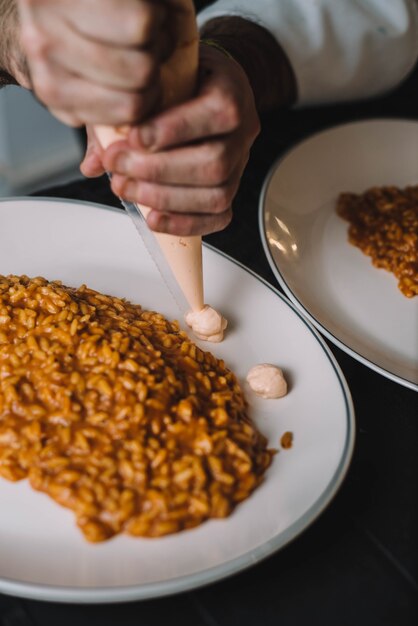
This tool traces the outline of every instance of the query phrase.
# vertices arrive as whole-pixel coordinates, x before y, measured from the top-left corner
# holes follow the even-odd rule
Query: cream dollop
[[[249,371],[247,375],[247,381],[254,393],[266,399],[279,398],[285,396],[287,392],[287,384],[282,371],[279,367],[266,363],[253,366]]]
[[[199,311],[191,311],[186,314],[185,320],[189,327],[191,327],[195,335],[201,340],[213,342],[222,342],[224,335],[224,331],[227,326],[227,320],[219,313],[214,309],[208,305],[204,305],[203,309]]]

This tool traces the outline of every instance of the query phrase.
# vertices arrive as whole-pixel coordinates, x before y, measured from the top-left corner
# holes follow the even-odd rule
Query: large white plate
[[[42,494],[31,490],[25,481],[15,484],[0,479],[0,590],[12,594],[47,600],[85,602],[109,602],[148,598],[182,591],[217,580],[251,565],[285,545],[310,524],[331,500],[345,475],[352,452],[354,433],[353,409],[348,389],[338,366],[315,329],[277,292],[247,270],[215,251],[204,248],[206,298],[229,318],[230,328],[224,343],[210,347],[214,353],[225,360],[243,381],[250,366],[263,361],[281,364],[290,383],[290,394],[281,400],[262,400],[249,396],[252,416],[273,447],[277,447],[285,430],[294,432],[294,448],[277,454],[262,486],[226,520],[213,520],[193,530],[160,539],[136,539],[124,536],[99,545],[87,544],[74,524],[72,514]],[[122,213],[98,205],[42,199],[18,199],[0,202],[0,272],[44,276],[76,287],[84,282],[93,288],[141,303],[174,318],[177,312],[130,220]]]
[[[362,192],[373,186],[418,184],[418,122],[404,120],[374,120],[345,124],[319,133],[298,144],[274,165],[265,181],[260,201],[259,222],[264,248],[273,271],[284,291],[301,311],[334,343],[367,366],[389,378],[413,389],[418,389],[418,297],[409,300],[399,291],[395,277],[387,271],[373,267],[370,259],[347,241],[348,223],[336,215],[335,205],[339,192]]]

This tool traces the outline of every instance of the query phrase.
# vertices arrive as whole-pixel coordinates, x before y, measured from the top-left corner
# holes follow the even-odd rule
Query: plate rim
[[[355,412],[350,390],[341,368],[329,347],[314,325],[298,310],[297,306],[266,280],[251,269],[224,252],[205,242],[204,246],[242,269],[269,289],[287,306],[293,311],[317,341],[325,354],[336,377],[341,391],[345,410],[346,432],[342,453],[333,475],[317,500],[292,525],[259,546],[229,561],[194,574],[190,574],[169,580],[139,585],[99,587],[71,587],[22,582],[16,580],[0,577],[0,591],[13,596],[44,601],[89,604],[106,604],[145,600],[155,598],[161,598],[188,591],[212,584],[250,568],[292,542],[318,518],[332,501],[339,490],[346,476],[351,463],[355,442]],[[0,198],[0,210],[3,202],[26,201],[89,205],[95,208],[110,210],[128,218],[122,209],[94,202],[57,197],[29,196]]]
[[[276,159],[270,168],[264,180],[260,194],[258,212],[258,223],[261,240],[269,265],[279,284],[287,296],[300,312],[324,335],[335,345],[352,357],[370,369],[390,380],[414,391],[418,391],[418,385],[409,379],[395,373],[369,359],[352,348],[341,340],[323,325],[292,291],[280,269],[275,262],[267,240],[264,215],[265,202],[269,186],[274,175],[280,165],[292,152],[318,136],[348,126],[355,126],[377,122],[397,123],[402,122],[413,123],[418,126],[418,121],[412,118],[386,117],[378,117],[349,121],[339,124],[334,124],[312,133],[300,140],[295,142]]]

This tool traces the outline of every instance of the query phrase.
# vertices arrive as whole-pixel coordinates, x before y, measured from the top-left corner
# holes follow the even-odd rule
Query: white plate
[[[16,485],[0,479],[0,590],[7,593],[46,600],[84,602],[111,602],[148,598],[183,591],[217,580],[251,565],[285,545],[310,524],[331,500],[345,475],[352,453],[354,430],[353,410],[349,392],[339,367],[315,329],[279,294],[256,276],[224,256],[205,247],[204,252],[206,299],[222,311],[230,321],[230,329],[224,342],[210,347],[216,355],[224,359],[243,381],[250,366],[263,361],[281,364],[290,383],[290,393],[284,399],[267,401],[248,396],[253,418],[272,446],[278,447],[281,435],[288,430],[294,432],[294,447],[277,454],[265,480],[258,490],[227,519],[210,521],[195,529],[160,539],[142,539],[120,536],[106,543],[95,545],[87,544],[75,526],[71,512],[57,505],[45,495],[31,490],[25,480]],[[96,205],[45,199],[18,199],[0,202],[0,271],[4,274],[42,275],[75,286],[85,283],[93,288],[155,308],[173,319],[177,312],[130,220],[123,213]]]
[[[373,120],[352,123],[332,128],[308,138],[291,150],[273,166],[265,182],[260,200],[259,221],[264,248],[273,272],[287,295],[304,314],[333,342],[352,356],[379,373],[412,389],[418,389],[418,297],[408,299],[398,290],[396,278],[387,271],[373,267],[370,258],[348,242],[348,223],[336,215],[335,205],[339,192],[362,192],[372,186],[393,185],[404,186],[418,183],[418,122],[403,120]]]

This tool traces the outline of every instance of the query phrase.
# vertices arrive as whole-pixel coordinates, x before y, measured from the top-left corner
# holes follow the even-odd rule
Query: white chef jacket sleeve
[[[241,16],[264,27],[275,37],[285,52],[295,73],[298,90],[298,106],[303,106],[365,98],[380,94],[398,85],[412,70],[418,58],[418,0],[218,0],[198,14],[198,23],[200,27],[210,19],[227,15]]]

